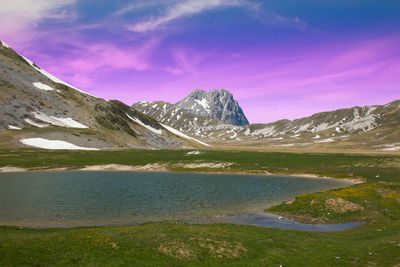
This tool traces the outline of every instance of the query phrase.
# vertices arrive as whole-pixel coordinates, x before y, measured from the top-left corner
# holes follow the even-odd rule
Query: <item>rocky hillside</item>
[[[76,149],[95,150],[125,148],[170,148],[207,146],[207,144],[186,135],[169,126],[161,124],[156,120],[118,101],[108,101],[95,97],[69,85],[45,71],[31,61],[21,56],[3,42],[0,42],[0,147],[6,148],[13,147],[34,147],[50,149]]]
[[[145,101],[141,101],[133,105],[133,108],[163,123],[171,126],[183,132],[199,136],[203,138],[207,137],[200,134],[201,129],[205,127],[216,127],[220,125],[224,125],[225,123],[219,120],[200,115],[197,115],[191,112],[177,106],[177,105],[166,102],[160,101],[149,102]]]
[[[150,102],[142,101],[133,105],[136,109],[164,123],[180,129],[187,134],[217,145],[256,146],[264,146],[274,148],[311,148],[315,147],[338,148],[358,148],[388,151],[400,151],[400,99],[385,105],[378,105],[350,108],[318,113],[311,116],[295,120],[281,120],[273,123],[263,124],[253,124],[241,126],[237,126],[215,119],[211,119],[204,115],[197,115],[174,104],[163,102]]]
[[[234,125],[245,125],[249,124],[249,123],[237,101],[233,99],[233,95],[229,91],[221,89],[222,90],[212,90],[208,92],[201,90],[196,89],[189,95],[177,103],[176,104],[177,107],[184,109],[194,114],[216,119],[220,120],[226,123]]]
[[[242,134],[249,137],[253,137],[258,139],[263,138],[278,141],[284,146],[306,146],[314,144],[329,143],[335,144],[342,141],[349,141],[367,148],[373,148],[391,151],[400,150],[400,99],[384,105],[377,105],[335,110],[334,111],[318,113],[311,116],[291,121],[289,120],[283,120],[268,124],[250,125]]]

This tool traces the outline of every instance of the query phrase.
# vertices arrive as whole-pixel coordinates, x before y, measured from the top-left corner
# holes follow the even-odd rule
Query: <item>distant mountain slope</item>
[[[291,121],[288,120],[267,124],[252,132],[253,135],[275,136],[279,136],[287,134],[310,133],[314,133],[327,132],[339,135],[342,134],[356,134],[363,133],[385,126],[392,125],[400,125],[400,100],[397,100],[385,105],[377,105],[360,107],[356,107],[345,109],[341,109],[333,111],[317,113],[311,116]]]
[[[150,102],[142,101],[134,104],[134,108],[166,124],[173,126],[190,135],[199,137],[208,142],[218,145],[236,145],[251,146],[260,145],[281,148],[312,147],[317,146],[334,147],[339,144],[343,146],[391,151],[400,150],[400,99],[385,105],[378,105],[350,108],[318,113],[311,116],[291,121],[283,120],[266,124],[255,124],[240,126],[225,123],[219,120],[200,115],[195,115],[191,112],[181,108],[177,105],[164,102]]]
[[[183,132],[187,133],[196,134],[201,128],[215,126],[224,124],[222,121],[204,116],[195,114],[179,107],[177,105],[166,102],[160,101],[150,102],[143,101],[136,103],[131,107],[163,123],[171,126],[176,128]]]
[[[236,100],[234,100],[233,95],[229,91],[221,89],[222,90],[212,90],[208,92],[202,90],[196,89],[189,95],[180,101],[176,103],[176,106],[186,110],[194,114],[216,119],[223,121],[223,122],[235,125],[245,125],[249,124],[249,123],[241,108]]]
[[[183,146],[196,147],[205,145],[161,124],[156,120],[118,101],[108,101],[91,95],[71,86],[48,73],[29,60],[21,56],[1,41],[0,51],[0,147],[36,147],[52,149],[58,148],[71,149],[95,149],[138,148],[178,148]]]

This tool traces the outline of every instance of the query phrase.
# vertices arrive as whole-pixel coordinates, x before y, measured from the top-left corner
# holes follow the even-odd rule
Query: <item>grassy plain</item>
[[[272,207],[269,211],[311,223],[327,223],[357,221],[365,221],[365,226],[341,232],[322,233],[263,228],[252,226],[223,224],[197,225],[170,222],[150,223],[134,226],[73,228],[69,229],[21,229],[14,227],[0,227],[0,266],[214,266],[400,266],[400,155],[369,155],[266,152],[244,151],[218,151],[208,150],[196,155],[188,155],[188,150],[165,150],[153,151],[145,150],[81,152],[30,150],[1,150],[0,155],[0,166],[10,166],[40,170],[64,167],[75,169],[88,165],[117,164],[139,166],[151,163],[160,165],[172,171],[191,171],[237,173],[311,174],[340,178],[362,179],[364,183],[345,188],[298,196],[291,201]]]

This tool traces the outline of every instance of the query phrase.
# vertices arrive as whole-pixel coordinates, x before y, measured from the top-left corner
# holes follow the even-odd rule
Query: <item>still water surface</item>
[[[115,172],[109,171],[90,172],[78,171],[68,171],[64,172],[40,172],[0,174],[0,225],[16,225],[36,227],[44,227],[55,226],[63,227],[124,224],[135,224],[149,221],[170,220],[197,220],[229,215],[259,213],[271,205],[290,199],[299,194],[315,192],[350,185],[347,181],[328,179],[315,179],[294,177],[245,175],[231,175],[188,173]]]

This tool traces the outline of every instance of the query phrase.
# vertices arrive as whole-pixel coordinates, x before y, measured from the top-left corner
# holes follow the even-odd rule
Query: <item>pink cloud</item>
[[[150,66],[146,59],[146,52],[149,47],[143,47],[133,50],[122,49],[112,45],[102,43],[104,44],[97,44],[86,47],[80,47],[81,50],[78,56],[68,63],[68,67],[72,67],[74,69],[85,72],[88,72],[104,68],[129,69],[141,71],[148,69]]]
[[[136,72],[145,71],[153,68],[149,58],[151,57],[153,50],[157,47],[159,43],[157,39],[151,39],[142,45],[128,48],[118,46],[108,43],[85,44],[83,41],[75,41],[70,45],[75,48],[70,53],[65,54],[55,62],[53,55],[46,55],[41,53],[40,58],[45,59],[45,66],[43,66],[55,75],[66,80],[77,87],[83,88],[90,88],[98,86],[97,81],[100,76],[111,76],[122,71],[129,71]]]
[[[370,64],[378,61],[387,60],[391,58],[395,55],[399,55],[400,51],[399,46],[400,40],[399,36],[390,36],[388,37],[380,38],[369,40],[357,42],[353,44],[350,43],[348,48],[332,57],[332,58],[326,65],[326,69],[340,69],[351,68],[356,67],[361,65]]]
[[[320,111],[361,105],[383,104],[400,97],[392,93],[399,89],[400,79],[400,48],[395,45],[400,40],[396,35],[379,39],[366,40],[320,46],[295,52],[296,56],[281,50],[281,57],[271,56],[266,50],[255,54],[244,51],[239,56],[228,58],[215,52],[212,59],[208,59],[200,64],[195,64],[196,71],[166,82],[158,89],[166,92],[174,89],[175,94],[163,98],[174,103],[195,88],[208,90],[216,88],[223,88],[231,90],[252,122],[265,122],[285,118],[293,119],[302,116],[307,116]],[[159,95],[153,96],[150,100],[162,100]]]
[[[195,75],[199,74],[199,69],[201,64],[212,57],[215,54],[214,51],[202,52],[198,51],[192,47],[184,47],[176,47],[171,51],[172,56],[175,66],[171,67],[167,67],[165,70],[173,74],[181,74],[187,72]]]

